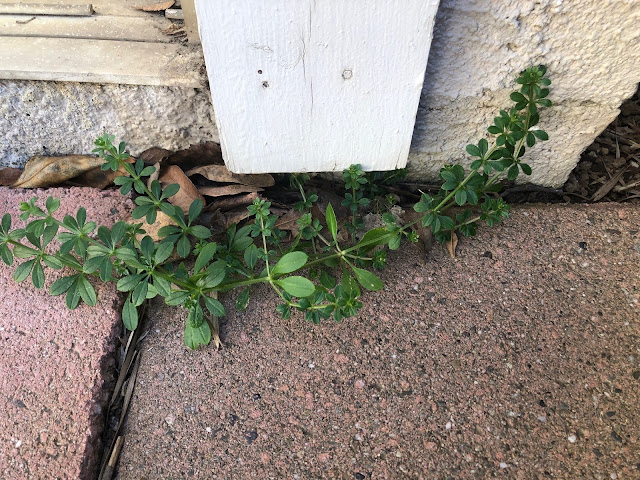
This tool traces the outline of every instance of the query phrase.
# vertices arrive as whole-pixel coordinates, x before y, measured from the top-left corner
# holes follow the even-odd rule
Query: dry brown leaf
[[[451,258],[455,258],[455,254],[458,242],[458,238],[455,232],[454,233],[452,230],[450,239],[446,242],[446,247],[449,254]]]
[[[258,192],[264,190],[261,188],[252,186],[240,185],[227,185],[229,186],[211,187],[201,186],[196,189],[203,195],[214,197],[233,195],[240,193],[252,192],[253,193]]]
[[[233,223],[239,224],[243,220],[249,218],[250,214],[247,208],[239,208],[225,213],[225,228],[229,228]]]
[[[23,173],[12,186],[18,188],[36,188],[57,185],[80,175],[87,171],[100,166],[105,162],[102,158],[84,155],[70,155],[59,157],[35,156],[30,158],[26,164]]]
[[[294,210],[290,210],[279,218],[276,223],[275,227],[281,230],[286,230],[290,231],[294,238],[299,234],[299,227],[297,221],[302,216],[301,212]]]
[[[115,178],[119,176],[128,175],[121,166],[117,171],[110,170],[102,170],[101,166],[99,167],[95,167],[70,180],[70,183],[77,185],[101,189],[107,188],[107,187],[112,185]],[[134,163],[134,158],[129,158],[126,163]]]
[[[133,8],[144,11],[149,12],[156,12],[163,11],[169,8],[175,4],[175,0],[171,0],[167,1],[136,7]]]
[[[15,183],[22,173],[22,169],[9,167],[0,169],[0,185],[5,186],[11,185]]]
[[[160,183],[165,187],[167,185],[176,183],[180,185],[180,190],[173,196],[168,199],[170,203],[179,207],[187,214],[189,207],[194,200],[199,198],[204,202],[204,198],[185,174],[179,166],[170,165],[162,172],[159,178]]]
[[[157,216],[156,221],[152,224],[148,224],[144,218],[142,227],[146,233],[137,235],[138,241],[141,241],[144,236],[148,235],[157,243],[160,239],[158,232],[162,227],[172,225],[176,225],[173,219],[161,211],[157,211]],[[135,220],[131,219],[126,223],[140,223],[140,220]]]
[[[258,196],[256,192],[252,192],[244,195],[238,195],[227,197],[221,198],[217,198],[207,205],[206,210],[209,211],[222,210],[227,211],[242,206],[252,204],[253,202]]]
[[[223,165],[208,165],[192,169],[186,172],[187,176],[191,176],[197,174],[201,175],[212,181],[223,183],[235,183],[249,186],[262,187],[269,187],[275,184],[274,178],[269,174],[236,174],[231,172]]]
[[[168,165],[178,165],[185,171],[193,169],[200,166],[209,165],[225,165],[222,156],[221,148],[219,144],[212,142],[204,142],[204,143],[193,145],[186,149],[177,151],[168,156],[162,163]]]
[[[154,164],[161,163],[173,153],[168,150],[161,148],[157,147],[153,147],[146,150],[139,155],[139,158],[143,160],[147,164]]]

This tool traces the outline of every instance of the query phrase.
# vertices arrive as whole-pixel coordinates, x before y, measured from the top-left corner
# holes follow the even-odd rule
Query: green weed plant
[[[465,148],[471,159],[468,171],[460,164],[444,166],[439,173],[443,183],[437,195],[424,194],[412,208],[421,215],[416,221],[403,224],[389,211],[381,214],[386,226],[364,232],[362,213],[381,190],[374,181],[392,178],[395,174],[365,173],[358,164],[343,172],[345,195],[342,203],[352,214],[340,225],[331,203],[324,210],[325,223],[312,216],[311,210],[318,201],[318,195],[304,189],[309,178],[306,174],[291,175],[291,185],[300,191],[301,200],[293,207],[302,214],[298,221],[298,234],[292,242],[283,243],[284,233],[276,227],[277,216],[271,213],[271,202],[258,198],[248,208],[253,221],[244,227],[230,226],[222,242],[212,242],[210,229],[197,223],[204,204],[195,199],[186,214],[168,201],[180,189],[176,183],[163,188],[156,179],[147,186],[147,178],[156,170],[139,160],[130,164],[125,142],[114,145],[114,137],[106,134],[96,140],[94,152],[104,159],[103,170],[123,170],[128,174],[115,179],[123,196],[134,190],[137,194],[132,217],[153,224],[160,210],[175,222],[158,230],[160,239],[156,242],[143,231],[142,223],[127,224],[121,221],[108,228],[87,220],[85,208],[79,208],[75,216],[54,217],[61,200],[49,197],[41,209],[36,197],[20,205],[21,219],[28,222],[24,229],[12,229],[12,216],[6,213],[0,223],[0,258],[9,266],[19,259],[13,280],[20,283],[30,277],[35,287],[42,288],[45,283],[45,267],[65,270],[66,275],[51,284],[50,295],[65,295],[67,308],[75,309],[80,302],[95,306],[98,299],[90,278],[95,277],[105,282],[116,282],[117,289],[126,295],[122,312],[125,328],[135,330],[139,323],[138,308],[147,300],[160,295],[168,305],[181,306],[188,311],[183,340],[191,350],[209,344],[212,336],[210,320],[225,315],[225,309],[215,294],[239,289],[235,307],[245,309],[249,301],[252,286],[268,283],[280,299],[276,309],[283,318],[289,318],[294,310],[302,311],[306,320],[316,323],[331,318],[337,321],[355,315],[361,309],[362,290],[380,290],[384,284],[372,270],[383,268],[386,261],[386,249],[398,250],[404,237],[414,242],[419,238],[413,227],[418,223],[429,228],[438,241],[447,242],[454,231],[466,236],[475,236],[479,221],[494,225],[509,215],[509,206],[496,194],[501,188],[500,178],[515,180],[521,173],[531,175],[531,167],[522,160],[527,149],[548,138],[547,133],[538,128],[540,107],[551,107],[545,66],[527,68],[517,78],[518,90],[509,95],[514,104],[509,110],[502,110],[488,129],[494,144],[483,138]],[[59,245],[54,252],[50,245],[56,237]],[[459,213],[448,215],[447,211],[454,206]]]

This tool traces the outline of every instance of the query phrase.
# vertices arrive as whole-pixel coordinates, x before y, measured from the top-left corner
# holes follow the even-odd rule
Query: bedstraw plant
[[[185,213],[169,201],[180,187],[174,183],[163,188],[157,180],[146,182],[155,169],[139,160],[132,164],[124,143],[115,146],[113,136],[105,135],[97,139],[95,152],[104,159],[103,170],[122,170],[127,173],[114,180],[123,195],[136,191],[133,218],[154,224],[158,210],[170,217],[174,224],[160,228],[158,242],[145,234],[141,223],[116,222],[110,229],[87,220],[85,208],[79,208],[75,216],[55,217],[61,200],[49,197],[41,208],[36,197],[20,205],[21,219],[26,222],[26,228],[12,229],[12,217],[7,212],[0,223],[0,257],[8,266],[19,260],[14,277],[20,283],[30,277],[37,289],[45,285],[44,267],[65,270],[65,275],[51,284],[50,295],[66,295],[66,305],[73,310],[81,301],[94,306],[98,299],[90,278],[116,283],[117,289],[125,294],[122,317],[126,329],[133,330],[138,326],[138,308],[148,299],[161,295],[168,305],[181,306],[188,311],[184,334],[185,345],[193,349],[211,342],[211,320],[226,313],[216,294],[239,289],[236,306],[241,309],[247,307],[252,286],[265,283],[270,285],[280,299],[277,310],[283,318],[289,318],[294,310],[302,311],[306,319],[315,323],[332,317],[336,321],[355,315],[361,307],[362,290],[380,290],[383,282],[370,270],[384,267],[387,249],[398,249],[404,237],[412,241],[418,240],[413,227],[418,223],[429,228],[439,242],[446,242],[454,231],[466,236],[475,236],[479,221],[492,225],[508,216],[509,207],[497,194],[503,177],[514,181],[521,173],[531,175],[531,167],[523,161],[527,149],[548,138],[547,133],[537,127],[540,107],[551,107],[545,66],[527,68],[517,78],[518,89],[509,96],[514,103],[510,109],[501,111],[488,130],[492,145],[484,138],[465,148],[471,159],[467,169],[461,164],[443,166],[439,174],[444,183],[434,196],[424,193],[413,207],[420,215],[417,220],[405,224],[388,212],[381,215],[386,226],[365,231],[361,215],[367,208],[376,189],[372,182],[376,175],[365,173],[358,164],[344,171],[345,192],[343,204],[351,213],[346,219],[338,219],[331,204],[326,207],[323,220],[311,214],[319,196],[304,189],[309,177],[303,174],[291,176],[291,185],[300,192],[301,200],[293,207],[302,214],[298,221],[298,234],[291,242],[283,243],[283,233],[276,228],[277,216],[271,213],[269,200],[258,199],[248,207],[253,222],[241,227],[232,225],[223,241],[212,242],[210,230],[197,222],[204,204],[196,199]],[[446,214],[452,206],[458,206],[456,215]]]

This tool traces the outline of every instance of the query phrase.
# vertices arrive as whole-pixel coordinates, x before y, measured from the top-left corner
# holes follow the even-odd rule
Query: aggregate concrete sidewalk
[[[342,479],[588,478],[605,479],[640,479],[640,214],[638,205],[518,206],[504,225],[481,228],[477,239],[463,239],[453,260],[438,246],[425,262],[415,246],[390,254],[383,291],[364,295],[364,308],[358,316],[339,323],[306,324],[299,314],[285,321],[275,315],[276,296],[265,287],[257,290],[245,312],[235,313],[231,296],[224,299],[229,314],[222,327],[223,350],[187,351],[181,343],[185,312],[157,304],[152,310],[150,332],[145,340],[135,393],[125,432],[118,479],[287,479],[335,478]]]
[[[30,279],[18,285],[11,278],[20,259],[16,259],[12,268],[0,263],[0,413],[0,477],[4,479],[93,479],[102,450],[100,440],[104,422],[104,406],[109,397],[115,369],[114,352],[121,326],[120,312],[121,300],[114,286],[95,283],[98,300],[97,307],[80,306],[74,311],[67,310],[63,296],[51,297],[48,293],[49,286],[66,272],[46,269],[46,286],[41,290],[35,289]],[[49,195],[62,199],[60,210],[54,215],[58,218],[77,212],[78,207],[85,206],[88,219],[109,226],[129,213],[132,207],[118,192],[106,192],[85,188],[34,190],[11,190],[0,187],[0,217],[6,212],[12,213],[15,226],[25,226],[18,218],[18,204],[37,195],[41,208]]]

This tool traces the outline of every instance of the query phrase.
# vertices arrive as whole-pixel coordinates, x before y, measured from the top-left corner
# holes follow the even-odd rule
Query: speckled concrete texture
[[[16,265],[8,267],[2,262],[0,271],[0,381],[0,477],[7,479],[95,479],[95,467],[101,453],[100,437],[104,421],[103,409],[110,393],[108,387],[113,381],[115,366],[114,352],[120,325],[120,299],[114,285],[95,283],[98,299],[97,307],[80,306],[71,312],[65,305],[64,297],[50,297],[47,290],[53,281],[68,272],[46,270],[47,280],[44,289],[38,290],[28,281],[17,285],[12,278]],[[17,219],[19,203],[37,195],[43,201],[49,195],[63,199],[57,215],[74,214],[80,205],[87,209],[87,218],[109,226],[131,211],[131,203],[116,192],[106,192],[90,189],[9,190],[3,187],[0,191],[0,213],[10,212],[14,217],[14,225],[24,225]]]
[[[637,205],[519,206],[503,226],[481,228],[477,239],[462,239],[455,260],[437,246],[425,261],[415,246],[390,254],[383,291],[364,295],[364,308],[358,316],[339,323],[308,324],[298,315],[283,321],[274,312],[277,297],[267,287],[256,290],[245,312],[235,313],[231,295],[223,299],[230,313],[222,326],[223,349],[190,352],[182,344],[183,312],[156,304],[151,313],[150,333],[145,340],[133,403],[128,418],[118,476],[119,480],[167,478],[193,479],[379,479],[564,478],[625,479],[640,478],[640,309],[640,213]]]
[[[552,83],[551,97],[555,107],[542,111],[540,127],[549,132],[550,140],[534,147],[527,158],[533,167],[533,175],[526,181],[556,187],[562,186],[577,163],[581,154],[618,114],[620,104],[634,93],[640,81],[640,45],[637,25],[640,20],[640,8],[637,2],[625,0],[545,0],[534,2],[514,0],[441,0],[434,28],[434,34],[409,159],[412,176],[435,179],[442,165],[463,159],[465,146],[487,136],[486,130],[500,110],[513,104],[508,97],[518,72],[531,65],[546,64]]]
[[[22,166],[31,155],[43,155],[89,154],[94,147],[93,142],[101,134],[110,133],[127,142],[132,154],[137,154],[153,145],[169,149],[180,149],[204,140],[218,140],[208,89],[119,85],[103,85],[87,83],[0,80],[0,129],[3,133],[3,140],[0,144],[0,166]]]

